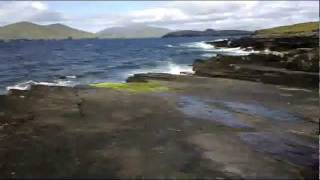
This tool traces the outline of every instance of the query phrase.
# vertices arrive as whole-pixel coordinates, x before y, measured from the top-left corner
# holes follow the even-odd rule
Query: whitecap
[[[200,56],[210,58],[211,57],[215,57],[218,55],[215,53],[207,53],[203,54]]]
[[[238,47],[234,48],[217,48],[212,51],[215,52],[218,54],[228,55],[233,56],[247,56],[254,53],[260,53],[260,51],[249,50]]]
[[[200,41],[202,42],[198,42],[184,43],[180,44],[180,46],[190,48],[194,48],[198,49],[209,50],[214,48],[215,47],[209,44],[204,41]]]
[[[78,77],[74,75],[68,75],[70,76],[66,76],[66,78],[75,79]]]
[[[39,82],[31,80],[23,82],[19,83],[18,83],[12,86],[7,86],[6,89],[8,91],[15,89],[16,90],[28,90],[30,89],[32,85],[36,85],[53,86],[63,86],[72,87],[77,84],[76,83],[71,81],[65,80],[57,80],[53,82]]]
[[[124,72],[124,77],[126,77],[131,76],[135,74],[146,73],[167,73],[176,75],[183,74],[193,74],[194,72],[192,68],[192,66],[184,64],[178,64],[171,62],[167,62],[163,64],[153,68],[146,68],[138,69],[125,73]]]
[[[216,42],[227,41],[229,39],[224,38],[226,39],[219,39],[213,40],[210,42]]]

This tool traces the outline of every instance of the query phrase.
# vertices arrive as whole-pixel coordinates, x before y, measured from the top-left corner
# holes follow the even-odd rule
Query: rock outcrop
[[[229,36],[250,35],[254,32],[249,31],[237,30],[218,30],[208,29],[204,31],[185,30],[171,32],[163,36],[163,38],[174,37],[189,37],[206,36]]]
[[[319,47],[319,36],[313,35],[315,36],[297,37],[289,37],[267,38],[257,38],[252,36],[250,37],[245,37],[236,39],[220,41],[208,42],[207,43],[215,46],[216,47],[230,47],[228,48],[236,47],[247,48],[249,47],[258,50],[263,50],[268,49],[272,51],[285,51],[294,49],[299,48],[312,48]]]
[[[238,79],[262,82],[267,83],[301,87],[308,87],[317,88],[319,79],[318,73],[314,72],[306,72],[286,69],[282,67],[287,67],[293,69],[309,68],[310,63],[302,63],[302,61],[297,59],[299,57],[291,57],[293,61],[288,61],[287,58],[282,58],[275,55],[253,54],[251,55],[242,57],[240,56],[219,56],[215,58],[208,60],[199,60],[195,61],[194,66],[195,75],[211,77],[218,77],[227,78]]]

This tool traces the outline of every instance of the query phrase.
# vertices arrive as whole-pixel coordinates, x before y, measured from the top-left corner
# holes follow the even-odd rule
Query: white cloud
[[[148,9],[141,11],[135,11],[128,14],[129,16],[133,18],[132,21],[132,22],[137,23],[150,23],[154,22],[171,21],[182,21],[186,20],[190,18],[189,16],[179,9],[175,8],[154,8],[152,9]]]
[[[234,29],[253,30],[288,24],[310,21],[315,21],[319,20],[319,4],[315,1],[184,1],[176,1],[174,2],[168,2],[163,6],[134,11],[130,12],[117,18],[113,18],[109,24],[120,25],[131,23],[143,23],[151,25],[167,27],[175,29],[198,29],[200,30],[208,28],[219,29]],[[105,19],[104,21],[110,21],[109,14],[104,14],[99,17],[100,20]]]
[[[116,10],[111,13],[108,12],[110,6],[106,6],[104,11],[98,11],[94,14],[82,14],[79,12],[75,14],[71,14],[67,11],[57,12],[49,7],[45,2],[40,2],[33,1],[29,2],[10,2],[0,3],[0,25],[24,20],[42,23],[61,22],[79,28],[91,31],[97,31],[108,27],[125,25],[133,23],[142,23],[155,26],[166,27],[174,29],[197,29],[202,30],[207,28],[220,29],[234,29],[253,30],[288,24],[310,21],[319,21],[319,1],[174,1],[172,2],[168,1],[156,6],[149,6],[148,8],[132,10],[126,12],[116,13]]]
[[[0,25],[4,25],[16,22],[23,21],[30,21],[38,23],[50,23],[54,22],[61,21],[64,19],[62,14],[58,13],[59,12],[49,10],[48,6],[43,2],[39,2],[35,1],[27,2],[26,1],[22,2],[18,2],[12,1],[14,2],[0,2]]]
[[[46,10],[48,9],[47,5],[42,2],[33,1],[35,2],[31,2],[31,7],[35,8],[36,9],[41,11]]]

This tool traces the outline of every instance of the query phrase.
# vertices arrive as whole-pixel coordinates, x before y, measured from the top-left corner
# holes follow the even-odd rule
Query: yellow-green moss
[[[107,82],[103,83],[91,84],[89,85],[91,86],[99,88],[109,88],[117,90],[121,90],[135,92],[155,92],[164,91],[168,91],[169,89],[168,87],[164,86],[160,83],[155,81],[151,81],[147,82],[141,82],[123,83],[117,83]]]

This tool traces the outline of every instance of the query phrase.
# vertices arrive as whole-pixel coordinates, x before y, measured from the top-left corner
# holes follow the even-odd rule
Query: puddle
[[[180,98],[179,105],[179,109],[185,114],[192,117],[213,121],[232,127],[237,128],[247,128],[251,127],[247,124],[241,122],[229,111],[222,108],[224,107],[218,107],[222,105],[222,104],[217,103],[213,103],[209,104],[197,98],[188,96],[185,96]]]
[[[280,121],[295,121],[300,119],[298,116],[288,112],[284,111],[276,110],[268,108],[258,104],[248,104],[236,102],[223,102],[226,106],[230,108],[236,112],[239,112],[255,116],[259,116],[264,118],[269,119]]]
[[[293,91],[299,91],[308,92],[312,92],[312,90],[300,88],[293,88],[283,87],[279,87],[280,90]]]
[[[241,113],[253,116],[260,118],[279,121],[296,121],[300,119],[297,115],[284,111],[271,109],[263,106],[257,103],[253,103],[251,104],[235,102],[230,101],[214,100],[213,99],[209,100],[190,96],[182,96],[179,100],[179,105],[178,109],[187,115],[193,117],[217,122],[231,127],[240,128],[250,128],[250,125],[240,120],[236,117],[235,113]]]
[[[268,132],[252,132],[250,133],[241,133],[240,138],[245,142],[251,146],[257,151],[270,154],[275,157],[279,159],[286,160],[292,163],[303,166],[315,166],[318,161],[317,147],[298,140],[294,138],[294,137],[284,133],[280,134]]]

